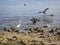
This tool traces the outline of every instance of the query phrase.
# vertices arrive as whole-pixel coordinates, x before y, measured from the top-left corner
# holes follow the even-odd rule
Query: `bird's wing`
[[[44,15],[49,8],[47,8],[43,11]]]

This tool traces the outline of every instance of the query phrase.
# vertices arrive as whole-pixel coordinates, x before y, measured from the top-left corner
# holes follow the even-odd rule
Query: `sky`
[[[59,3],[60,5],[60,0],[0,0],[0,15],[9,15],[7,16],[16,15],[20,15],[20,16],[24,15],[22,16],[26,15],[30,16],[31,15],[37,15],[37,13],[38,11],[42,11],[47,8],[49,8],[49,10],[45,13],[49,14],[53,14],[58,15],[60,14],[60,7]],[[26,4],[26,6],[23,5]]]

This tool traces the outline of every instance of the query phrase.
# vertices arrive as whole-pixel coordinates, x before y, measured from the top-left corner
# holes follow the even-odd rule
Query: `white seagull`
[[[21,25],[21,20],[19,20],[19,24],[15,27],[19,28]]]

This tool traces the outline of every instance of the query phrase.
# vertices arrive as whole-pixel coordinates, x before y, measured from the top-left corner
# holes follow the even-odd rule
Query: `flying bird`
[[[39,21],[41,20],[38,19],[33,17],[31,20],[33,24],[35,24]]]
[[[40,13],[46,14],[46,11],[50,8],[46,8],[44,11],[40,12],[37,13]]]
[[[26,6],[26,4],[23,5]]]

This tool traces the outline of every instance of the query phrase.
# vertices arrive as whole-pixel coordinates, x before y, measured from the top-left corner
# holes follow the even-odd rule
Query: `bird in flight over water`
[[[26,6],[26,4],[23,5]]]
[[[37,13],[40,13],[46,14],[46,11],[50,8],[46,8],[44,11],[40,12]]]

